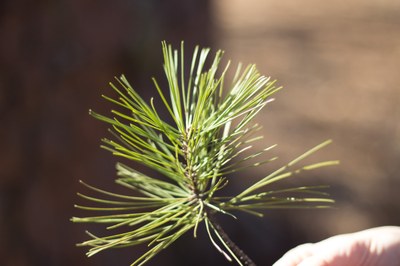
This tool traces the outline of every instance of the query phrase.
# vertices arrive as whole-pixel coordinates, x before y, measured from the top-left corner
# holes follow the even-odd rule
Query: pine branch
[[[103,139],[102,147],[116,156],[129,159],[156,171],[163,176],[162,180],[142,173],[118,162],[116,183],[128,190],[126,196],[81,183],[98,196],[77,193],[81,198],[93,204],[75,206],[89,212],[103,212],[102,216],[72,217],[72,222],[107,224],[108,236],[98,236],[88,232],[90,239],[78,245],[89,247],[87,255],[91,256],[106,249],[147,244],[149,250],[134,261],[131,265],[142,265],[173,243],[181,236],[191,230],[196,238],[198,226],[204,224],[211,242],[228,260],[235,260],[240,265],[255,265],[253,261],[233,242],[215,219],[218,213],[234,217],[234,212],[240,211],[262,217],[265,210],[280,208],[327,208],[333,203],[327,194],[320,191],[324,186],[294,187],[270,190],[269,186],[273,183],[298,176],[321,167],[336,165],[338,161],[329,161],[299,166],[302,160],[328,145],[331,141],[321,143],[275,171],[260,179],[236,195],[222,197],[217,194],[228,185],[230,173],[239,172],[276,160],[275,155],[267,159],[261,157],[273,150],[274,146],[258,149],[253,148],[255,142],[262,138],[256,134],[260,126],[252,123],[257,114],[274,100],[271,96],[280,89],[273,80],[260,74],[254,64],[243,69],[239,65],[231,85],[227,89],[225,79],[230,63],[220,71],[223,52],[217,50],[208,70],[204,68],[211,49],[195,47],[188,74],[185,67],[183,42],[179,52],[163,41],[164,70],[169,90],[163,90],[154,78],[154,85],[159,97],[145,101],[132,87],[124,76],[115,79],[115,83],[109,84],[119,97],[114,98],[103,95],[104,99],[115,105],[116,109],[111,111],[111,117],[90,111],[93,117],[109,125],[112,137]],[[171,124],[163,120],[156,109],[161,102],[173,120]],[[250,152],[249,156],[241,156],[245,152]],[[118,228],[120,233],[112,233]]]

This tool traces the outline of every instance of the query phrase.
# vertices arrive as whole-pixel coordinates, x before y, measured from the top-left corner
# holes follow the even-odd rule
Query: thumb
[[[299,265],[299,263],[308,257],[313,255],[313,245],[315,244],[306,243],[308,244],[303,244],[296,247],[290,250],[283,255],[278,261],[273,264],[273,266],[295,266]]]
[[[350,266],[351,265],[345,264],[339,264],[334,260],[329,260],[329,261],[324,257],[320,255],[316,255],[306,258],[302,261],[296,266],[348,266],[346,265]]]

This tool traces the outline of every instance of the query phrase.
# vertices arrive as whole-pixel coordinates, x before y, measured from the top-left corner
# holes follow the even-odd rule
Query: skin
[[[349,234],[338,235],[314,244],[304,244],[296,247],[285,254],[281,259],[276,262],[273,266],[400,266],[400,227],[394,226],[383,226]]]

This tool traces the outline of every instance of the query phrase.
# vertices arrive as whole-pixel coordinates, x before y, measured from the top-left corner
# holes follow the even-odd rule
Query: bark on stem
[[[248,266],[256,266],[256,264],[251,260],[249,256],[234,243],[223,229],[216,220],[215,216],[212,213],[208,212],[207,215],[208,219],[212,225],[230,249],[240,261],[243,265]]]

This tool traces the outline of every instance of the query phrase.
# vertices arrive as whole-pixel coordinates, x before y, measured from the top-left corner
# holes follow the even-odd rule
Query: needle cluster
[[[235,217],[234,212],[240,211],[263,217],[263,211],[271,208],[326,207],[333,202],[326,194],[318,191],[323,187],[293,187],[277,190],[267,190],[270,184],[315,168],[336,164],[338,161],[329,161],[303,166],[297,166],[301,160],[331,142],[327,141],[313,148],[289,163],[261,178],[235,195],[219,197],[218,192],[229,183],[229,174],[270,162],[277,157],[265,159],[264,155],[276,146],[257,150],[251,145],[261,138],[253,134],[261,127],[253,122],[254,117],[273,100],[272,95],[280,89],[273,80],[260,74],[254,64],[242,69],[240,64],[231,83],[226,87],[225,78],[230,63],[220,70],[223,51],[217,51],[206,70],[210,49],[195,47],[189,69],[185,68],[183,43],[179,52],[163,41],[164,72],[168,82],[168,89],[164,91],[153,77],[158,97],[145,101],[133,88],[123,75],[110,84],[119,96],[115,98],[102,96],[116,106],[110,117],[90,111],[91,115],[111,126],[112,139],[103,139],[103,147],[118,156],[130,159],[158,172],[164,179],[152,177],[118,162],[116,183],[131,190],[127,195],[117,194],[82,183],[99,196],[77,195],[97,205],[76,207],[84,210],[104,212],[104,215],[71,218],[73,222],[106,224],[111,234],[101,237],[88,232],[90,239],[78,245],[91,247],[86,255],[91,256],[106,249],[144,244],[148,246],[148,251],[134,261],[131,265],[142,265],[191,229],[196,237],[198,225],[204,224],[213,245],[229,260],[234,260],[240,265],[255,265],[229,238],[216,221],[214,216],[219,213]],[[171,119],[167,122],[156,107],[163,104]],[[111,233],[121,227],[118,233]]]

